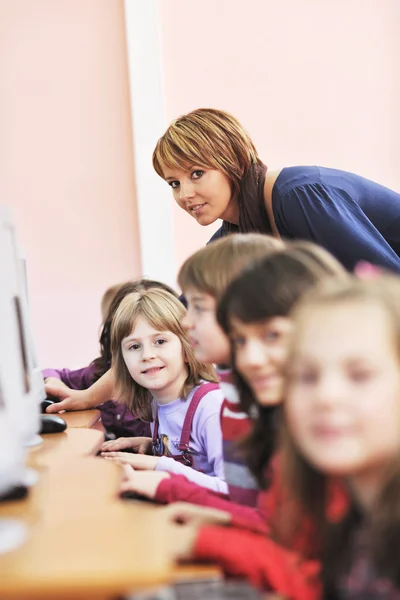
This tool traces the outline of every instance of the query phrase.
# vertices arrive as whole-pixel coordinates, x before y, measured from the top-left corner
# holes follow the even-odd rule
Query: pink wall
[[[273,168],[299,164],[318,164],[352,170],[400,190],[398,107],[400,103],[398,26],[400,15],[399,0],[301,0],[249,0],[238,2],[227,0],[202,0],[201,4],[182,0],[161,1],[159,5],[161,16],[167,112],[168,120],[197,107],[215,107],[227,110],[239,118],[251,134],[264,161]],[[202,230],[189,215],[175,207],[174,211],[177,256],[182,259],[199,246],[212,234],[211,227]]]
[[[0,7],[0,198],[13,207],[19,232],[29,259],[33,324],[43,365],[80,366],[96,356],[100,295],[109,284],[140,275],[140,256],[136,210],[123,0],[2,0]],[[249,130],[265,162],[272,167],[305,163],[324,164],[356,171],[399,189],[399,123],[400,85],[397,79],[399,47],[396,24],[400,16],[399,0],[340,0],[325,2],[318,0],[248,0],[240,2],[204,0],[199,4],[183,0],[158,0],[161,23],[167,121],[199,106],[221,107],[235,114]],[[172,204],[178,263],[206,242],[217,227],[202,228]]]
[[[100,298],[103,290],[111,284],[140,275],[140,260],[136,216],[123,5],[122,0],[2,0],[0,11],[0,185],[1,201],[12,206],[20,236],[29,259],[31,307],[40,360],[44,366],[83,366],[97,356],[97,339],[100,320]]]

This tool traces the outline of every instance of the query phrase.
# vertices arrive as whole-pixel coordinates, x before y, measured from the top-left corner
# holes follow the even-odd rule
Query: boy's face
[[[215,298],[209,294],[197,290],[193,288],[189,288],[185,293],[188,309],[182,324],[186,329],[197,360],[206,363],[225,365],[230,364],[230,347],[229,340],[219,325],[216,319],[216,315],[217,303]]]

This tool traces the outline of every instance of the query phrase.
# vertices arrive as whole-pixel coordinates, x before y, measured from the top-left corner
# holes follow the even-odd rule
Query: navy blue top
[[[312,166],[301,166],[283,168],[272,189],[272,206],[277,230],[283,239],[298,239],[312,241],[322,246],[332,253],[347,269],[352,270],[358,261],[363,260],[400,273],[400,194],[355,174],[339,170]],[[228,233],[223,224],[210,241]]]

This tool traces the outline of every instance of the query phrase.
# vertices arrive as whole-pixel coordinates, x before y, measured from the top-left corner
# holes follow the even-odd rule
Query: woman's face
[[[373,304],[350,303],[312,308],[298,325],[293,355],[290,365],[287,395],[285,407],[289,429],[298,449],[313,466],[327,474],[352,477],[382,472],[382,468],[400,452],[400,365],[388,316],[380,306]]]
[[[270,406],[278,404],[282,401],[283,373],[286,363],[288,342],[291,331],[291,323],[288,317],[275,317],[261,322],[251,323],[245,323],[234,317],[231,320],[231,340],[233,351],[235,367],[252,391],[259,404],[265,406]]]
[[[189,170],[182,170],[163,166],[164,178],[172,189],[174,198],[178,205],[193,217],[202,226],[210,225],[218,219],[222,219],[237,224],[239,220],[238,200],[233,197],[231,183],[226,175],[218,170],[195,166]]]

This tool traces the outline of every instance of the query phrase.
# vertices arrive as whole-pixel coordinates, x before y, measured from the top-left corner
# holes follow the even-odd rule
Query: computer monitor
[[[7,498],[14,490],[24,488],[35,479],[30,471],[25,468],[26,446],[33,441],[37,441],[40,415],[39,407],[33,396],[32,371],[26,328],[27,320],[27,313],[22,294],[12,219],[8,210],[0,205],[0,330],[1,334],[0,353],[0,499]],[[11,519],[0,519],[0,553],[17,548],[26,538],[26,528],[21,522]]]
[[[36,394],[38,404],[40,405],[42,401],[46,399],[47,395],[45,390],[45,386],[43,376],[43,372],[39,362],[36,347],[32,330],[32,326],[30,317],[29,294],[28,267],[28,263],[25,252],[22,246],[18,245],[17,250],[18,258],[20,269],[21,281],[23,289],[23,295],[28,316],[26,320],[26,330],[28,351],[30,355],[32,371],[33,371],[32,376],[33,394]]]
[[[3,390],[6,406],[18,422],[19,434],[24,445],[29,446],[41,443],[41,439],[38,433],[40,429],[40,403],[43,399],[34,365],[34,356],[31,329],[30,327],[25,287],[14,224],[9,210],[5,206],[0,206],[0,285],[1,289],[0,314],[2,341],[0,348],[0,372],[3,373],[2,380]]]
[[[0,500],[9,500],[13,494],[23,491],[27,487],[22,483],[26,478],[26,474],[24,466],[26,451],[18,434],[18,422],[15,418],[15,414],[9,411],[6,394],[4,390],[4,373],[0,372]],[[27,526],[22,522],[15,519],[6,519],[0,518],[0,554],[13,550],[17,548],[27,540]]]

